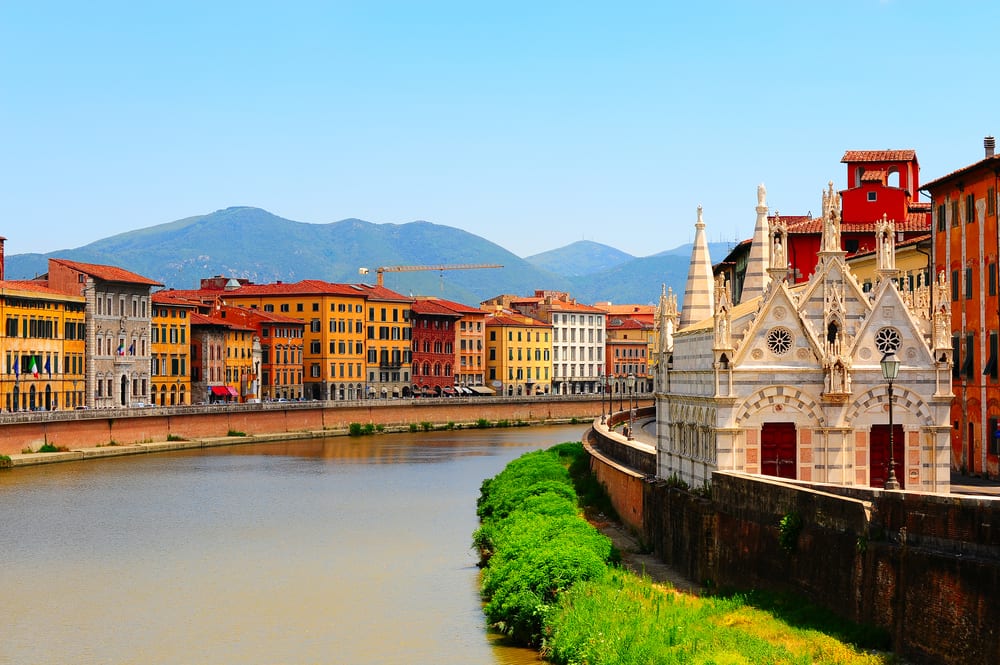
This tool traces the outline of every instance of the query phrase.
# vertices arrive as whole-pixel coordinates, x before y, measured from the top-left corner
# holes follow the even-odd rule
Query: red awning
[[[229,396],[234,397],[238,397],[238,391],[234,388],[230,386],[225,386],[225,388]]]
[[[220,396],[225,396],[229,395],[228,390],[227,391],[228,386],[211,386],[210,390],[213,395]]]

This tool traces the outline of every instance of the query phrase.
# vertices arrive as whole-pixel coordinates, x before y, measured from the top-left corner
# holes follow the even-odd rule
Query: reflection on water
[[[0,663],[540,663],[534,652],[501,646],[485,634],[471,534],[476,527],[475,502],[481,482],[523,452],[581,438],[583,425],[424,433],[257,444],[38,467],[0,474],[0,486],[4,638],[0,643]]]

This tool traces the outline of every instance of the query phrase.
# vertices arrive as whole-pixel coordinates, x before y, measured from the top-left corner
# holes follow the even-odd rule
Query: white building
[[[709,261],[700,209],[694,249],[682,313],[677,311],[676,298],[663,294],[659,309],[660,343],[656,393],[658,476],[675,476],[696,487],[710,481],[713,469],[732,470],[841,485],[883,487],[893,459],[895,475],[904,489],[934,492],[949,491],[949,410],[952,399],[949,289],[944,274],[909,306],[896,286],[894,222],[883,219],[876,230],[878,284],[867,294],[847,266],[840,240],[840,198],[831,185],[823,198],[824,231],[816,272],[804,283],[792,287],[787,283],[786,232],[779,218],[768,224],[765,188],[758,188],[758,221],[753,241],[762,260],[750,263],[742,303],[733,307],[726,284],[713,280],[703,264]],[[890,384],[884,379],[880,361],[891,352],[901,361],[889,408]],[[930,297],[938,304],[928,319]],[[704,316],[684,316],[689,310]]]

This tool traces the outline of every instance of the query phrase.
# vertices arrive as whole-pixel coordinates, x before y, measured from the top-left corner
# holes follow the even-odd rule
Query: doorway
[[[761,474],[791,479],[797,478],[796,432],[795,423],[764,423],[761,432]]]
[[[872,426],[870,437],[869,486],[876,488],[883,488],[888,477],[889,459],[889,427],[886,423]],[[904,433],[902,425],[894,424],[892,429],[893,449],[893,456],[895,464],[895,475],[901,489],[905,489],[904,440]]]

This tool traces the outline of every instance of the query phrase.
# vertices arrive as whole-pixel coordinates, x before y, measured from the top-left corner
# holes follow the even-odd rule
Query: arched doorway
[[[888,477],[889,467],[889,424],[878,424],[872,426],[870,434],[869,451],[869,486],[877,488],[884,488]],[[894,424],[892,428],[892,438],[893,460],[895,464],[895,475],[901,489],[905,489],[905,475],[902,471],[904,458],[904,433],[902,425]]]
[[[119,404],[124,407],[127,403],[128,387],[128,381],[127,377],[123,375],[120,380],[120,389]]]

